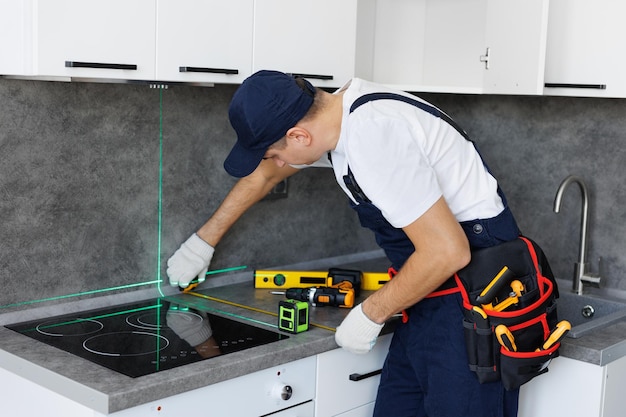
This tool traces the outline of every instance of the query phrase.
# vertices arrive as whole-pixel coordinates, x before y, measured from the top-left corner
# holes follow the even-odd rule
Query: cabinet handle
[[[488,70],[490,69],[490,64],[489,66],[490,58],[490,47],[488,47],[487,46],[485,55],[480,55],[479,57],[479,61],[484,63],[485,65],[485,69]]]
[[[65,61],[65,67],[72,68],[88,68],[105,69],[128,70],[137,70],[137,65],[131,64],[126,64],[104,63],[85,62],[75,61]]]
[[[300,77],[309,79],[328,80],[332,80],[335,78],[331,75],[308,74],[296,73],[291,73],[292,76],[296,77]]]
[[[211,68],[199,67],[181,66],[179,68],[179,72],[185,72],[204,73],[208,73],[227,74],[231,75],[239,74],[239,71],[237,69],[233,69]]]
[[[360,381],[374,376],[379,375],[382,373],[382,369],[378,370],[363,374],[355,373],[349,375],[349,380],[354,381]]]
[[[543,87],[550,88],[567,88],[590,89],[595,89],[606,90],[606,84],[585,84],[565,83],[545,83]]]

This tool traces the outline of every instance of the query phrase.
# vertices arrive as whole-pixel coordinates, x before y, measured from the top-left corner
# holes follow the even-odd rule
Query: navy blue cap
[[[248,77],[236,91],[230,104],[229,111],[230,122],[237,134],[237,141],[223,164],[225,169],[233,177],[244,177],[253,172],[259,164],[270,146],[279,140],[306,115],[314,100],[315,89],[308,81],[304,80],[305,88],[300,87],[293,76],[281,72],[262,70]]]

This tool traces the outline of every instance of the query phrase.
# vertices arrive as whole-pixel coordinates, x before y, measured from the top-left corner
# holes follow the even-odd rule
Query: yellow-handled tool
[[[490,326],[487,315],[483,309],[477,306],[473,306],[472,309],[472,313],[474,317],[474,321],[476,324],[477,328],[484,329],[488,329],[491,327]]]
[[[557,343],[560,342],[571,329],[571,324],[566,320],[561,320],[551,332],[548,337],[542,345],[541,347],[536,349],[536,351],[547,350],[549,349]]]
[[[519,299],[522,295],[525,289],[524,285],[518,280],[513,280],[511,283],[511,287],[512,291],[509,293],[509,297],[495,305],[491,304],[487,304],[483,305],[484,310],[502,311],[513,305],[517,305],[519,303]]]
[[[476,299],[476,303],[481,304],[484,306],[492,303],[495,299],[498,293],[499,293],[515,278],[515,274],[505,265],[496,275],[485,288]]]
[[[498,341],[506,350],[514,352],[517,351],[517,347],[515,343],[514,338],[512,334],[506,325],[500,324],[495,329],[495,333]]]
[[[521,297],[525,291],[525,288],[522,282],[518,280],[514,280],[511,282],[511,286],[512,292],[514,292],[515,293],[517,297]]]

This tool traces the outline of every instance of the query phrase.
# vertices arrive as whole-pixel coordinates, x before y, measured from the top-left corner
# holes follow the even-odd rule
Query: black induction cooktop
[[[134,378],[246,349],[289,338],[281,333],[202,311],[159,298],[145,301],[48,318],[5,326],[10,329],[123,374]]]

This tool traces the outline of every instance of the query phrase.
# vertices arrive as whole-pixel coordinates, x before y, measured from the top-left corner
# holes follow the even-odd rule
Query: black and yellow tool
[[[473,306],[472,311],[472,313],[474,317],[474,322],[476,323],[476,327],[480,329],[489,329],[490,327],[489,321],[487,315],[483,309],[477,306]]]
[[[511,283],[511,288],[513,293],[514,292],[515,293],[517,297],[522,297],[525,291],[525,287],[521,281],[517,280],[513,280]]]
[[[503,311],[512,306],[517,305],[522,294],[524,290],[523,284],[518,280],[513,280],[511,283],[511,287],[512,291],[510,292],[508,297],[502,301],[497,303],[496,305],[490,304],[483,305],[483,308],[487,310],[491,310],[499,312]]]
[[[255,288],[279,289],[294,288],[306,288],[314,286],[325,286],[332,287],[342,282],[349,281],[354,282],[354,287],[356,291],[361,290],[378,290],[390,279],[387,272],[362,272],[357,270],[353,270],[340,268],[331,268],[327,271],[270,270],[256,270],[254,273],[254,282]]]
[[[272,291],[271,294],[284,295],[289,299],[293,299],[301,301],[309,302],[314,306],[330,306],[347,308],[351,308],[354,306],[355,298],[355,291],[351,288],[341,288],[341,283],[340,286],[330,287],[289,288],[285,291]]]
[[[514,337],[508,327],[502,324],[496,326],[495,331],[496,336],[499,343],[507,350],[513,352],[517,351],[517,347],[515,343]]]
[[[505,265],[494,278],[490,282],[480,294],[476,299],[476,303],[484,306],[492,303],[496,298],[499,293],[515,279],[515,274]]]
[[[309,326],[309,306],[307,302],[290,299],[286,300],[279,301],[278,326],[279,330],[296,334],[308,330]]]
[[[547,350],[549,349],[557,343],[560,342],[571,329],[571,323],[566,320],[561,320],[556,326],[550,333],[541,347],[537,348],[536,351]]]

